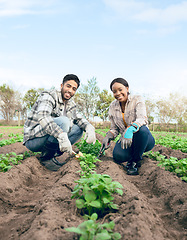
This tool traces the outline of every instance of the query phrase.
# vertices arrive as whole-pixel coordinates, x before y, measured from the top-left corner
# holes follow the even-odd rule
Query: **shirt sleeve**
[[[115,122],[113,118],[114,114],[114,110],[112,106],[110,106],[109,111],[109,119],[111,124],[110,129],[110,133],[111,131],[114,136],[115,139],[117,137],[119,133],[119,129],[117,125],[116,126]]]
[[[56,104],[55,99],[48,93],[42,93],[38,102],[38,103],[37,111],[38,121],[44,132],[45,130],[46,134],[48,134],[53,136],[56,138],[58,137],[61,132],[62,134],[62,129],[55,123],[51,115],[54,108],[55,108]]]
[[[142,97],[140,96],[138,96],[136,103],[135,109],[136,113],[136,118],[134,122],[138,124],[139,128],[140,127],[143,125],[147,125],[148,123],[146,110],[146,106],[144,101]]]

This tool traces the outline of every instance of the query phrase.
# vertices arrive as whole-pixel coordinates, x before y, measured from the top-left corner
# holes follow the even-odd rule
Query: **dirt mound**
[[[63,228],[78,226],[83,220],[75,206],[75,200],[71,200],[71,192],[75,185],[75,180],[79,178],[77,171],[80,170],[79,162],[74,158],[70,158],[68,162],[56,172],[52,172],[42,167],[36,157],[30,157],[23,161],[21,165],[14,166],[11,170],[5,173],[0,173],[0,239],[5,240],[13,239],[18,240],[69,240],[78,239],[77,234],[68,232]],[[164,239],[177,240],[185,240],[187,236],[187,183],[180,180],[177,176],[158,167],[156,162],[146,158],[143,159],[139,176],[128,176],[123,165],[118,165],[112,161],[112,148],[106,151],[106,155],[101,157],[102,162],[97,164],[97,173],[106,174],[110,175],[112,179],[121,183],[124,188],[124,192],[123,196],[115,195],[115,201],[119,206],[119,211],[105,215],[100,221],[105,222],[112,220],[115,222],[115,230],[121,234],[123,240],[160,240]],[[9,146],[5,146],[1,148],[1,153],[13,151],[17,153],[22,153],[27,150],[21,143],[16,143]],[[60,161],[64,161],[65,156],[57,158]],[[97,138],[101,141],[102,137],[97,134]],[[162,153],[164,153],[164,147]]]

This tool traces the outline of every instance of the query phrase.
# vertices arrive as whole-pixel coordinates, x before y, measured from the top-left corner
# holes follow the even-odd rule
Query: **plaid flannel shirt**
[[[137,95],[133,96],[129,95],[125,107],[124,118],[127,125],[128,126],[132,124],[133,122],[137,123],[140,128],[143,125],[148,125],[148,122],[146,112],[146,107],[142,97]],[[117,137],[119,133],[123,133],[126,129],[127,128],[124,123],[122,115],[122,112],[120,104],[118,100],[114,100],[110,105],[109,110],[109,118],[111,123],[110,132],[112,132],[115,138]]]
[[[24,136],[23,143],[24,145],[27,140],[31,139],[44,136],[48,134],[57,138],[62,131],[62,129],[54,122],[53,118],[58,117],[63,115],[65,105],[62,98],[61,91],[53,90],[49,91],[46,91],[42,92],[33,106],[28,116],[28,118],[24,125]],[[71,125],[76,124],[81,128],[85,130],[86,125],[90,123],[89,122],[76,112],[76,105],[72,99],[70,99],[70,100],[66,102],[66,116],[70,119]]]

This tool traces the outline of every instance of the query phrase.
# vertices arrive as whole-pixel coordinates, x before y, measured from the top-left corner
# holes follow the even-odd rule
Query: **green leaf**
[[[85,201],[82,199],[78,199],[77,201],[76,199],[76,204],[77,208],[82,209],[84,207]]]
[[[98,208],[101,208],[102,206],[101,202],[98,200],[90,202],[90,206]]]
[[[74,232],[80,234],[84,234],[84,231],[78,228],[74,227],[69,227],[71,228],[65,228],[66,231],[70,232]]]
[[[94,191],[88,191],[86,195],[85,193],[85,199],[88,203],[89,202],[96,200],[97,196]]]
[[[116,189],[116,192],[120,195],[122,196],[123,194],[123,190],[119,189]]]
[[[95,240],[110,240],[111,238],[111,237],[108,232],[103,232],[105,233],[100,233],[96,234]]]
[[[97,213],[93,213],[90,218],[90,219],[95,220],[97,220],[98,216]]]

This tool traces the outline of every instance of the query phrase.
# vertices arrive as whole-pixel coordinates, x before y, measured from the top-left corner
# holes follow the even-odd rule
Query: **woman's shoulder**
[[[110,105],[111,108],[119,106],[119,101],[118,103],[117,99],[116,99],[112,101]]]
[[[133,101],[137,102],[141,101],[142,102],[143,101],[144,103],[144,100],[142,96],[140,95],[129,95],[129,99],[128,97],[129,101]]]

